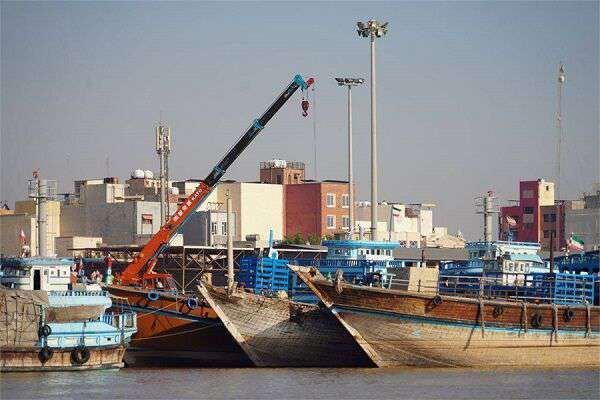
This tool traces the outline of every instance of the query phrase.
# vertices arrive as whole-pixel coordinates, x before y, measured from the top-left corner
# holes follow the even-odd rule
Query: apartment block
[[[519,186],[519,200],[517,204],[512,206],[501,207],[499,218],[499,240],[511,240],[515,241],[540,243],[543,250],[550,250],[550,237],[554,236],[554,249],[559,250],[565,247],[566,240],[565,235],[565,209],[570,207],[569,202],[555,201],[554,183],[539,179],[534,181],[520,181]],[[507,217],[510,217],[511,223],[507,223]]]
[[[326,180],[321,182],[306,181],[300,184],[285,184],[285,235],[289,237],[299,234],[306,239],[311,235],[315,235],[320,238],[327,236],[331,237],[347,232],[349,227],[349,219],[348,215],[350,205],[348,193],[348,181],[343,181]]]

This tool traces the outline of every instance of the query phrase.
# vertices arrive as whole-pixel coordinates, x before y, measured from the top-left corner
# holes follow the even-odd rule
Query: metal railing
[[[103,290],[97,291],[78,291],[68,290],[66,291],[52,291],[49,293],[53,296],[75,297],[96,296],[108,297],[108,292]]]

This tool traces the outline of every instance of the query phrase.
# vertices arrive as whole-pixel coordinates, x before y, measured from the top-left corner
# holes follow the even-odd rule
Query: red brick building
[[[260,183],[281,184],[296,184],[304,182],[305,178],[305,165],[303,162],[293,161],[288,161],[276,159],[260,163]]]
[[[519,200],[517,205],[505,207],[501,207],[499,219],[499,240],[507,240],[511,235],[513,241],[530,242],[536,242],[542,244],[542,249],[546,250],[550,249],[550,235],[554,236],[554,247],[556,251],[565,247],[564,211],[565,207],[563,202],[555,202],[554,195],[554,183],[539,179],[535,181],[521,181],[519,188]],[[517,223],[512,226],[507,223],[507,216]]]
[[[315,235],[320,238],[345,233],[348,229],[349,218],[348,216],[349,210],[348,181],[341,181],[326,180],[321,182],[307,182],[300,184],[288,184],[284,186],[285,206],[285,235],[289,237],[299,234],[306,239],[311,235]]]

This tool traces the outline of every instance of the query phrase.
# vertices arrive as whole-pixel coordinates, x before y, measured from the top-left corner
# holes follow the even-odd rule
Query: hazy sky
[[[599,179],[599,2],[335,2],[327,3],[221,2],[217,3],[131,2],[10,3],[1,2],[1,199],[12,203],[26,194],[26,181],[37,167],[46,178],[58,179],[60,191],[72,191],[73,179],[104,177],[108,173],[125,178],[136,168],[158,170],[152,129],[161,114],[173,130],[172,178],[203,178],[253,119],[259,115],[296,73],[316,77],[318,156],[318,179],[346,179],[346,92],[335,84],[333,77],[342,75],[369,78],[369,40],[357,37],[355,23],[372,17],[389,22],[389,35],[378,41],[378,120],[380,171],[380,200],[437,203],[434,224],[461,230],[469,240],[480,238],[480,217],[474,213],[474,198],[488,190],[495,190],[501,202],[516,198],[519,179],[554,178],[556,134],[555,121],[557,64],[566,63],[567,78],[564,93],[563,197],[575,198]],[[230,179],[257,180],[259,161],[275,158],[305,161],[313,177],[313,120],[300,116],[300,96],[295,95],[225,176]],[[355,168],[359,198],[367,200],[369,195],[369,88],[367,84],[354,90]]]

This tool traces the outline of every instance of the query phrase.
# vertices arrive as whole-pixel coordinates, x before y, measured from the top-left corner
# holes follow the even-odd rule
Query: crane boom
[[[296,75],[292,81],[259,118],[254,120],[248,129],[212,170],[209,174],[180,205],[177,210],[150,240],[146,244],[140,252],[121,274],[120,279],[122,285],[139,284],[142,280],[140,273],[144,270],[151,272],[158,256],[177,231],[213,189],[230,166],[248,146],[272,118],[295,92],[299,88],[306,90],[314,81],[311,77],[305,81],[300,75]]]

